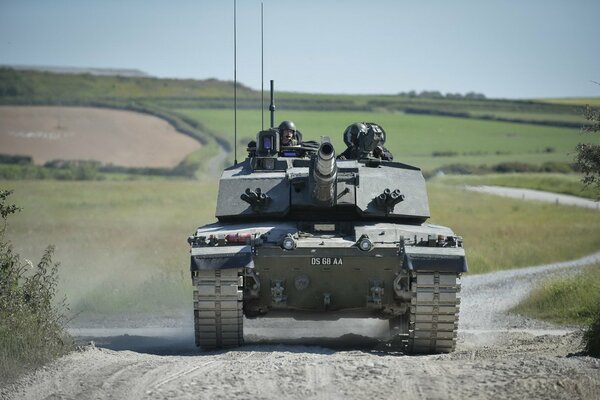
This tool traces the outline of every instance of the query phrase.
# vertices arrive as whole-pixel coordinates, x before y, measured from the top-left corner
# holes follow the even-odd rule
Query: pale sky
[[[266,89],[269,79],[274,79],[278,90],[326,93],[373,93],[392,94],[404,91],[438,90],[444,93],[473,91],[497,98],[518,98],[600,96],[600,86],[590,81],[600,81],[600,0],[425,0],[415,1],[369,0],[264,0],[264,76]],[[233,0],[0,0],[0,64],[139,69],[157,77],[233,80]],[[260,0],[237,0],[238,40],[237,74],[239,82],[256,89],[261,87]]]

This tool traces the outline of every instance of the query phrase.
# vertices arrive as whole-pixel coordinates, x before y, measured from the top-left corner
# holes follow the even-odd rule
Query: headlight
[[[293,250],[296,246],[296,244],[293,238],[291,237],[285,237],[282,244],[284,249],[289,250]]]
[[[367,238],[362,238],[359,242],[358,244],[360,249],[363,251],[370,251],[373,246],[372,242]]]

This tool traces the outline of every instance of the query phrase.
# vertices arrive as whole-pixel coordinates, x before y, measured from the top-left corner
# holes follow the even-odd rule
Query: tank
[[[323,137],[320,142],[301,142],[295,146],[281,146],[278,129],[260,131],[248,148],[248,158],[224,171],[220,179],[216,213],[217,222],[199,227],[188,239],[191,249],[191,273],[194,289],[194,324],[196,345],[208,349],[240,346],[244,343],[243,324],[245,318],[284,317],[309,320],[349,318],[376,318],[389,320],[390,338],[408,353],[445,353],[455,350],[459,311],[460,276],[468,270],[462,239],[449,228],[426,223],[430,215],[425,180],[419,168],[391,160],[384,148],[385,132],[378,124],[370,123],[350,140],[346,129],[344,138],[348,147],[340,158],[328,137]]]

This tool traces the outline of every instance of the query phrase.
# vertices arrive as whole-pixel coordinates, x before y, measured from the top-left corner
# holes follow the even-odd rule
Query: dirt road
[[[386,324],[380,321],[347,320],[342,322],[312,323],[285,320],[247,321],[246,337],[248,345],[236,350],[198,354],[193,345],[191,320],[166,319],[156,327],[81,329],[73,333],[93,336],[97,346],[88,345],[24,379],[18,387],[6,388],[0,393],[9,398],[42,399],[56,398],[77,399],[132,398],[161,399],[167,398],[248,399],[386,398],[461,399],[465,398],[506,399],[550,398],[555,399],[600,399],[600,360],[580,355],[580,335],[577,329],[566,329],[512,315],[505,312],[527,294],[535,281],[556,273],[574,273],[580,266],[600,261],[600,253],[572,262],[476,276],[466,276],[463,280],[461,324],[457,351],[450,355],[406,356],[382,339]]]
[[[505,187],[499,186],[490,186],[482,185],[480,186],[465,186],[466,190],[489,194],[499,195],[500,196],[528,200],[554,203],[556,204],[569,205],[590,208],[600,210],[600,202],[575,196],[536,190],[530,189]]]

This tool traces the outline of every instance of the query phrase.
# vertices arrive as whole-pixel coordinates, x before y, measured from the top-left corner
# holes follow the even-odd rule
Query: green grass
[[[574,259],[600,250],[600,212],[594,210],[550,204],[544,204],[469,192],[456,187],[439,183],[428,184],[432,222],[451,227],[459,235],[464,237],[470,273],[480,273]]]
[[[449,175],[433,178],[433,181],[456,185],[490,185],[533,189],[595,199],[599,199],[600,195],[597,188],[590,186],[584,186],[581,182],[581,176],[572,174],[527,173],[516,173],[514,174],[501,174],[479,175]]]
[[[178,181],[148,180],[127,182],[105,181],[60,182],[56,181],[5,181],[0,183],[1,188],[15,188],[14,201],[25,210],[14,218],[7,233],[18,251],[35,258],[41,255],[46,244],[56,244],[56,259],[61,261],[61,288],[67,295],[74,312],[124,313],[130,310],[134,312],[151,311],[157,312],[185,308],[191,300],[189,294],[181,289],[183,285],[189,285],[187,238],[197,226],[214,220],[216,184],[215,179],[200,181],[182,180]]]
[[[84,314],[161,313],[177,312],[189,308],[191,297],[187,237],[200,225],[214,221],[217,181],[209,178],[199,181],[184,180],[176,181],[157,180],[64,182],[60,181],[1,181],[0,187],[15,188],[14,201],[23,207],[24,211],[14,218],[8,233],[17,250],[34,258],[40,258],[47,243],[56,244],[56,259],[61,261],[61,291],[66,293],[73,310]],[[590,210],[531,203],[465,192],[455,187],[434,183],[429,186],[432,222],[448,226],[465,239],[470,272],[477,273],[577,258],[600,249],[600,213]]]
[[[329,136],[339,154],[345,149],[342,137],[343,130],[351,123],[358,121],[372,121],[381,124],[388,133],[386,147],[392,151],[396,160],[415,165],[427,170],[432,169],[448,164],[461,162],[476,165],[491,165],[509,161],[524,161],[535,164],[553,161],[567,162],[572,161],[575,146],[582,138],[577,129],[540,126],[534,125],[433,116],[395,114],[386,112],[312,111],[278,111],[277,120],[289,119],[294,121],[306,140],[319,140],[322,135]],[[204,123],[206,127],[233,142],[232,110],[216,110],[184,109],[177,112]],[[250,110],[238,110],[238,154],[243,154],[248,141],[254,139],[256,134],[261,128],[261,112]],[[434,157],[433,152],[454,151],[458,156],[442,157]],[[553,152],[547,152],[547,147],[552,147]]]
[[[569,324],[588,325],[592,323],[596,314],[600,311],[600,263],[583,269],[583,273],[568,277],[560,277],[543,282],[531,293],[529,297],[511,311],[560,324]]]

